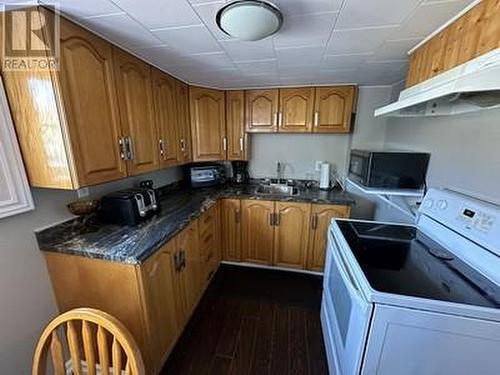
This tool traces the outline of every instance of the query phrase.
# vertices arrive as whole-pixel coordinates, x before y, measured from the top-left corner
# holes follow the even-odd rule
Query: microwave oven
[[[349,177],[364,186],[371,188],[418,189],[424,187],[430,157],[430,153],[403,151],[382,151],[360,150],[351,150],[349,169]]]

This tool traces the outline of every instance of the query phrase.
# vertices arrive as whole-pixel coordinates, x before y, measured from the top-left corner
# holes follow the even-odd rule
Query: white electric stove
[[[487,375],[500,374],[500,235],[500,207],[445,190],[430,189],[423,200],[416,225],[412,226],[369,221],[347,220],[333,220],[329,230],[321,314],[321,319],[329,367],[331,375],[375,374],[380,375],[465,375],[476,374]]]

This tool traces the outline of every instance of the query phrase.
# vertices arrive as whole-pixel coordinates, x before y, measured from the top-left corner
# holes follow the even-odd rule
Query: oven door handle
[[[332,260],[336,266],[347,288],[352,296],[356,299],[358,303],[366,304],[368,302],[364,296],[360,289],[356,284],[355,279],[351,272],[350,272],[340,251],[340,247],[338,242],[335,237],[330,230],[329,237],[331,242]]]

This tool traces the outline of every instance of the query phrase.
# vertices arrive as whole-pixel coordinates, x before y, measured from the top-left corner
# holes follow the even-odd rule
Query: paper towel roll
[[[326,162],[325,162],[321,164],[320,175],[320,189],[329,189],[330,185],[330,163]]]

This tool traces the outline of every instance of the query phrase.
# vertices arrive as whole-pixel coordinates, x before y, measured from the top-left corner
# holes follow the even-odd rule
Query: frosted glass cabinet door
[[[28,211],[34,209],[33,201],[21,157],[6,98],[3,84],[0,80],[0,219],[9,216]]]

